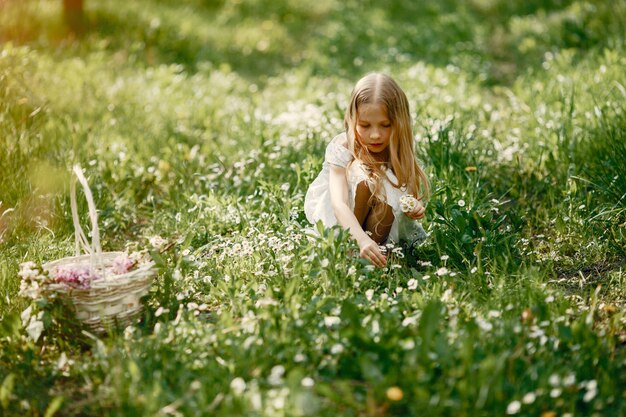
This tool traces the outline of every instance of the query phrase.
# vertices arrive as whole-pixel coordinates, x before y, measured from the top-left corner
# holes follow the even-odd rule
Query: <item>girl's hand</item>
[[[386,263],[386,256],[381,252],[379,247],[377,243],[373,240],[368,237],[360,242],[358,242],[360,250],[360,257],[369,261],[375,266],[380,267],[384,267]]]
[[[410,218],[413,220],[418,220],[423,218],[425,214],[425,208],[422,203],[421,200],[417,200],[418,202],[415,208],[411,211],[406,212],[405,214]]]

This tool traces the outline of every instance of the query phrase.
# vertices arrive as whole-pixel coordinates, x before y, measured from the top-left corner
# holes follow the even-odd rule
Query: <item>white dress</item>
[[[331,227],[338,224],[332,207],[329,189],[330,165],[340,166],[344,168],[348,167],[346,172],[348,185],[348,202],[350,209],[354,210],[356,189],[359,183],[368,180],[369,176],[363,164],[357,160],[350,164],[354,159],[352,152],[343,145],[346,141],[345,132],[336,136],[327,146],[322,170],[307,191],[304,203],[304,210],[308,221],[315,225],[320,219],[325,227]],[[387,241],[397,242],[405,242],[411,244],[421,243],[427,236],[420,223],[411,219],[402,212],[399,201],[404,192],[392,185],[390,181],[397,183],[397,179],[392,171],[388,169],[385,173],[390,180],[384,179],[383,186],[386,202],[393,210],[394,219]]]

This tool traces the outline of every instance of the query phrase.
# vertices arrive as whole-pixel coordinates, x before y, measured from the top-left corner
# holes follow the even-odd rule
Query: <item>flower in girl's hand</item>
[[[409,194],[404,194],[399,200],[401,210],[405,213],[411,212],[415,210],[418,204],[418,200],[413,196]]]

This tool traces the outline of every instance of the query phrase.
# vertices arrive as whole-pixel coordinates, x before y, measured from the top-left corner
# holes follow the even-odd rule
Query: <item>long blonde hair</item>
[[[414,146],[414,139],[408,101],[406,95],[394,80],[385,74],[377,73],[370,73],[358,81],[352,92],[350,103],[346,111],[344,121],[349,147],[357,159],[362,162],[369,171],[373,187],[370,205],[374,203],[373,199],[385,202],[383,182],[386,178],[397,188],[406,187],[406,192],[422,199],[428,198],[429,186],[427,176],[417,162]],[[398,184],[393,184],[386,175],[383,164],[375,160],[366,147],[361,144],[356,129],[359,107],[365,104],[381,104],[386,108],[388,117],[391,123],[391,133],[389,147],[389,157],[392,170],[398,180]]]

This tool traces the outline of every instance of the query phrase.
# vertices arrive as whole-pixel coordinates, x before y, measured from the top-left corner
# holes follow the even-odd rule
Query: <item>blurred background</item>
[[[207,65],[229,68],[252,79],[261,79],[295,67],[305,69],[312,74],[337,75],[353,78],[372,69],[409,66],[418,61],[440,66],[454,65],[486,84],[508,83],[527,70],[540,66],[545,53],[570,48],[581,51],[615,47],[623,42],[625,9],[623,1],[530,0],[526,1],[484,0],[453,1],[449,0],[342,1],[326,0],[250,0],[216,1],[186,0],[181,1],[3,0],[0,4],[0,41],[56,50],[63,54],[80,53],[76,48],[110,52],[112,59],[138,61],[148,65],[177,63],[191,71]]]

